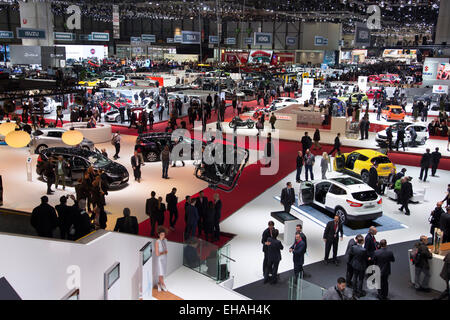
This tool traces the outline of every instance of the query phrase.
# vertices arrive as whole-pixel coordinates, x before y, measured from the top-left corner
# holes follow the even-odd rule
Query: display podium
[[[271,216],[278,221],[284,225],[284,228],[283,243],[288,246],[292,245],[294,243],[295,237],[296,228],[297,224],[299,224],[303,226],[303,222],[302,221],[291,214],[283,211],[277,211],[275,212],[271,212]]]

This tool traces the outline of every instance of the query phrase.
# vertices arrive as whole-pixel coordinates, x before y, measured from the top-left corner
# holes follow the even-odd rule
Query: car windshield
[[[95,167],[99,168],[104,167],[110,164],[112,161],[100,154],[94,153],[88,158],[88,159],[90,163],[92,163]]]
[[[354,178],[350,177],[340,177],[338,178],[334,178],[330,180],[332,180],[342,184],[346,186],[350,185],[363,184],[363,182]]]
[[[379,157],[375,157],[370,161],[374,164],[382,164],[391,163],[390,159],[388,157],[384,156],[377,156]]]

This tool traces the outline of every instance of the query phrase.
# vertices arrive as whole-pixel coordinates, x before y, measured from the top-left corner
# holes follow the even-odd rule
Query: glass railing
[[[199,238],[192,237],[183,243],[183,265],[204,275],[218,282],[226,281],[230,276],[230,260],[232,260],[229,256],[230,248],[228,244],[220,248],[218,246]]]
[[[304,280],[303,277],[303,273],[297,277],[293,276],[289,278],[289,285],[288,300],[321,300],[326,290],[321,287]]]

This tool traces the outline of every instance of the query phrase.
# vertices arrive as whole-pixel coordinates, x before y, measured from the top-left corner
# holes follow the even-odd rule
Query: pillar
[[[40,29],[45,30],[46,34],[46,39],[22,39],[22,44],[29,46],[35,45],[40,46],[54,46],[54,33],[53,35],[54,27],[53,14],[51,10],[51,2],[19,2],[20,8],[20,12],[21,28]]]

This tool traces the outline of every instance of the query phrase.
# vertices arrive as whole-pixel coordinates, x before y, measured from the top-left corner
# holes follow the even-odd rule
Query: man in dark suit
[[[312,145],[312,141],[310,136],[309,138],[308,132],[305,132],[305,133],[301,140],[302,148],[303,150],[303,154],[305,154],[307,149],[310,149]]]
[[[281,260],[281,251],[284,248],[280,241],[276,239],[279,233],[277,229],[273,229],[272,236],[268,238],[265,244],[267,247],[267,267],[265,271],[264,278],[264,283],[270,282],[274,285],[277,281],[278,269],[279,263]],[[268,275],[271,274],[271,277]]]
[[[296,232],[295,236],[295,240],[294,244],[290,247],[289,252],[294,254],[293,255],[294,269],[295,279],[297,279],[299,274],[303,273],[304,255],[306,251],[306,244],[301,237],[300,233]]]
[[[399,146],[400,142],[401,142],[403,149],[404,152],[405,150],[405,144],[404,140],[405,136],[405,129],[401,126],[400,126],[397,133],[396,148],[397,152],[399,150]]]
[[[438,166],[441,158],[441,154],[438,147],[436,147],[434,152],[432,153],[431,154],[431,158],[432,176],[435,176],[437,169]]]
[[[86,200],[84,199],[80,199],[77,204],[74,208],[73,215],[74,213],[74,225],[75,231],[74,240],[80,239],[81,238],[87,235],[92,231],[92,227],[90,217],[86,210]]]
[[[339,238],[339,232],[341,240],[343,239],[343,227],[339,216],[335,215],[333,220],[329,221],[326,226],[324,231],[323,238],[325,245],[325,263],[328,264],[329,262],[329,254],[332,246],[333,248],[333,261],[336,265],[338,264],[337,257],[338,246]]]
[[[214,214],[215,212],[214,219],[214,237],[213,241],[218,241],[220,237],[220,225],[219,227],[221,217],[222,203],[222,201],[221,201],[218,193],[215,193],[213,197],[214,199]]]
[[[337,133],[337,136],[335,137],[333,149],[329,152],[329,155],[332,156],[333,152],[336,151],[337,151],[339,155],[341,153],[340,148],[341,145],[340,140],[340,133]]]
[[[147,199],[146,202],[146,215],[148,215],[150,219],[151,227],[151,236],[155,236],[155,226],[158,219],[158,209],[157,211],[158,205],[158,201],[155,197],[156,195],[155,191],[151,191],[151,198]]]
[[[378,193],[380,192],[378,186],[378,174],[377,170],[378,164],[376,163],[372,165],[369,171],[369,176],[368,185],[371,187]]]
[[[423,182],[425,182],[428,174],[428,170],[430,166],[431,162],[431,155],[430,150],[431,149],[427,148],[425,153],[422,156],[420,164],[421,166],[419,180],[422,180],[423,177]]]
[[[348,287],[352,287],[352,283],[353,275],[354,274],[349,254],[352,247],[357,244],[358,239],[363,239],[362,235],[358,234],[353,238],[349,240],[348,244],[346,249],[345,256],[347,260],[346,279],[346,282]]]
[[[177,221],[178,217],[178,211],[177,207],[178,199],[175,194],[176,194],[177,189],[173,187],[171,193],[167,194],[166,196],[167,208],[170,214],[170,228],[173,232],[175,229],[175,225]]]
[[[357,244],[350,248],[349,257],[350,261],[351,261],[354,274],[353,287],[354,296],[359,298],[366,295],[362,288],[363,288],[363,283],[366,267],[367,269],[367,254],[366,250],[363,246],[364,240],[362,237],[357,240]]]
[[[69,239],[69,230],[73,223],[73,211],[72,207],[67,206],[67,197],[63,196],[60,199],[60,204],[56,205],[55,208],[58,214],[58,224],[60,231],[60,235],[61,239],[65,239],[63,240]]]
[[[197,198],[191,198],[189,203],[188,203],[186,207],[187,223],[187,227],[186,238],[188,239],[195,236],[196,229],[198,225],[199,221],[199,214],[196,205]]]
[[[376,241],[375,236],[377,233],[377,229],[373,226],[371,226],[365,238],[365,242],[364,247],[366,249],[368,257],[368,264],[372,266],[373,262],[374,255],[380,244]]]
[[[446,212],[442,212],[440,218],[439,226],[443,233],[443,237],[442,241],[443,243],[450,242],[450,208],[448,205],[447,208]]]
[[[389,276],[391,273],[391,262],[395,262],[395,258],[392,251],[387,248],[387,242],[384,238],[380,242],[380,249],[375,252],[373,258],[374,264],[378,266],[380,269],[381,274],[381,278],[380,289],[378,289],[378,295],[377,297],[381,300],[388,300],[388,289],[389,291],[388,280]]]
[[[286,188],[283,188],[282,190],[280,202],[284,207],[284,212],[289,213],[291,208],[291,205],[295,203],[295,195],[294,190],[292,187],[292,186],[291,182],[287,182],[287,184]]]
[[[141,167],[142,163],[137,151],[134,151],[134,155],[131,158],[131,165],[133,169],[133,172],[134,176],[136,182],[137,180],[140,184],[141,176]]]
[[[268,261],[267,258],[267,248],[268,250],[266,243],[268,238],[271,237],[272,237],[274,228],[274,223],[273,221],[269,221],[268,224],[268,228],[264,230],[263,234],[262,235],[261,243],[263,244],[263,248],[262,249],[264,253],[263,268],[263,274],[265,274],[266,269]]]
[[[123,211],[123,217],[117,219],[114,231],[124,233],[133,234],[137,235],[138,233],[138,222],[136,217],[130,215],[130,209],[128,208],[124,208]]]
[[[198,224],[198,237],[200,237],[205,227],[205,219],[208,208],[208,198],[204,196],[204,192],[200,190],[199,195],[199,196],[196,200],[196,205],[195,205],[197,209],[199,217]]]
[[[404,211],[402,210],[405,209],[405,215],[410,215],[410,211],[408,207],[409,201],[413,196],[412,184],[409,181],[409,177],[403,177],[402,180],[401,188],[399,194],[399,200],[402,205],[399,209],[400,211]]]
[[[54,208],[48,204],[48,196],[41,196],[41,204],[33,209],[31,216],[31,225],[35,228],[37,233],[39,237],[44,237],[53,238],[53,231],[58,225],[58,221],[56,213]]]

